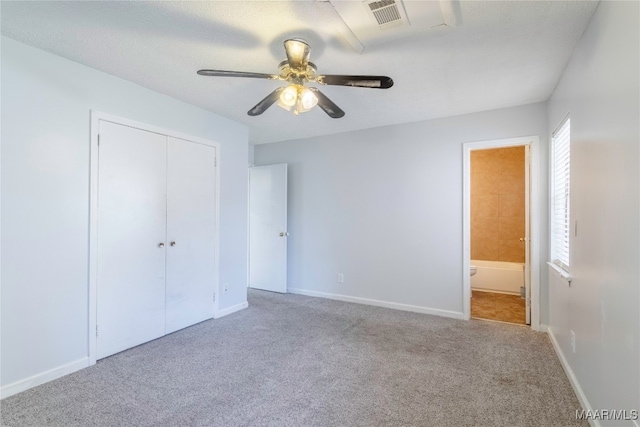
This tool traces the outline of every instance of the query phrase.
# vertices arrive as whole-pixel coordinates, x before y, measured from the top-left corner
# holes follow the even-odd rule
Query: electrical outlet
[[[338,273],[337,276],[337,281],[338,283],[343,284],[344,282],[344,275],[342,273]]]
[[[228,284],[226,283],[225,282],[223,290],[225,294],[226,293],[228,292]]]
[[[570,333],[570,342],[573,353],[576,353],[576,338],[575,334],[573,330],[571,330]]]

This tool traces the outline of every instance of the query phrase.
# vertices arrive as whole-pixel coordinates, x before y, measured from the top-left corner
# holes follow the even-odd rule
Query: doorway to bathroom
[[[536,160],[538,137],[527,137],[464,144],[464,168],[463,291],[465,318],[475,318],[527,325],[537,330],[539,326],[539,279],[537,273],[539,260],[537,238],[531,239],[538,231],[536,211],[538,173]]]

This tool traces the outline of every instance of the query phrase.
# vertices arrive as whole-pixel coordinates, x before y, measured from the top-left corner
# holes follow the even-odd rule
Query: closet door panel
[[[216,151],[213,147],[168,137],[168,158],[167,251],[166,324],[166,332],[169,333],[213,317],[214,311],[215,262],[216,202],[215,192],[216,188]]]
[[[165,334],[165,261],[166,213],[166,136],[108,122],[100,121],[100,130],[98,170],[98,237],[97,322],[97,357],[102,358],[159,337]]]

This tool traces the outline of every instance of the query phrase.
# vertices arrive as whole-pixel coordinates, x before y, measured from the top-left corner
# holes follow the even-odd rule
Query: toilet
[[[477,266],[471,265],[470,268],[470,276],[472,276],[476,274],[477,270]]]

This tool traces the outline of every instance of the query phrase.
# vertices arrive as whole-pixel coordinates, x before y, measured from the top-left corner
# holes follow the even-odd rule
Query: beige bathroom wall
[[[524,244],[520,240],[525,234],[525,146],[494,149],[476,150],[471,151],[471,259],[478,260],[517,262],[525,262]]]

